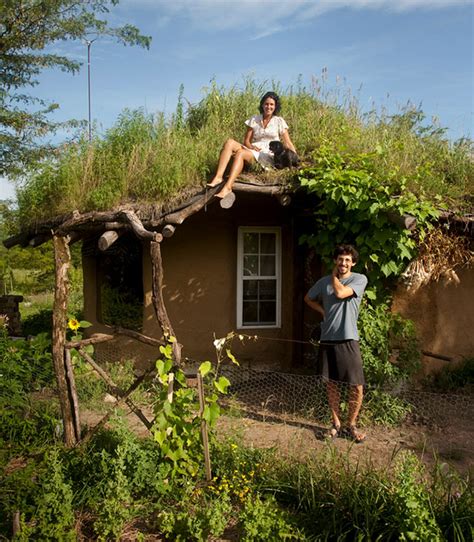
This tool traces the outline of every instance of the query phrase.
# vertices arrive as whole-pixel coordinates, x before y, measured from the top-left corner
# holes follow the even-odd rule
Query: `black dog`
[[[274,164],[275,168],[279,169],[295,167],[298,167],[300,160],[295,152],[287,148],[279,141],[271,141],[269,145],[270,150],[274,153]]]

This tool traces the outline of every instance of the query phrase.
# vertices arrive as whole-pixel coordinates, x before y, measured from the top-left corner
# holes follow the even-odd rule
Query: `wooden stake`
[[[73,368],[71,358],[71,353],[69,349],[65,348],[64,353],[64,358],[68,385],[70,397],[70,401],[73,411],[73,417],[75,432],[76,441],[79,441],[81,436],[81,429],[80,422],[79,407],[77,393]]]
[[[198,391],[200,408],[199,413],[200,418],[201,416],[201,432],[203,445],[204,457],[206,475],[206,479],[209,483],[212,479],[211,464],[210,457],[207,424],[206,420],[202,417],[204,410],[205,405],[204,388],[203,383],[202,376],[198,371],[197,375]]]
[[[177,338],[172,327],[165,305],[162,291],[163,289],[163,270],[160,243],[156,241],[152,241],[150,244],[150,252],[152,267],[152,296],[155,312],[159,323],[165,336],[168,335]],[[172,343],[173,351],[173,355],[176,365],[181,366],[181,345],[176,341]]]
[[[69,397],[71,397],[66,374],[64,357],[67,317],[67,304],[69,288],[68,271],[71,260],[67,237],[53,235],[53,242],[55,261],[55,289],[53,309],[52,354],[53,362],[58,388],[59,399],[63,422],[65,443],[67,447],[72,447],[77,443],[74,419],[74,407]]]

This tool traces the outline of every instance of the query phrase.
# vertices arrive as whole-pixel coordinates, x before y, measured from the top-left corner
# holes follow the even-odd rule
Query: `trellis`
[[[71,349],[75,348],[84,360],[88,362],[99,376],[105,381],[111,393],[117,398],[118,404],[125,403],[147,428],[151,429],[152,423],[130,398],[131,394],[150,373],[151,369],[138,377],[127,390],[120,389],[102,367],[86,352],[85,347],[114,339],[114,335],[96,334],[87,339],[71,342],[66,342],[67,306],[69,287],[68,271],[71,261],[69,245],[71,239],[68,234],[61,234],[64,226],[52,234],[55,262],[55,292],[53,310],[53,361],[58,387],[58,392],[64,428],[65,445],[70,447],[76,445],[81,440],[81,431],[78,402],[73,368],[71,361]],[[131,210],[123,213],[138,238],[149,242],[152,267],[152,298],[156,316],[164,337],[175,335],[173,328],[166,309],[162,292],[163,286],[163,269],[160,244],[163,239],[163,235],[145,229],[136,215]],[[166,340],[159,340],[131,330],[116,327],[115,334],[130,336],[146,344],[158,347],[166,344]],[[176,365],[181,366],[181,346],[177,341],[173,341],[173,358]],[[105,424],[110,416],[109,412],[92,431]],[[68,225],[73,226],[74,221]]]

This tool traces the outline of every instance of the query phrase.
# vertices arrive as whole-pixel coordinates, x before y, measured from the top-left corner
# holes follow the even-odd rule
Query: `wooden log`
[[[158,347],[161,346],[166,346],[166,341],[161,340],[157,339],[147,336],[135,331],[123,328],[117,326],[115,329],[115,333],[121,335],[127,336],[135,339],[145,344]]]
[[[39,235],[32,237],[29,241],[28,245],[33,248],[35,248],[43,244],[51,239],[51,235],[45,234],[39,234]]]
[[[77,393],[73,368],[71,358],[71,353],[69,349],[65,348],[64,353],[64,357],[69,391],[71,404],[73,409],[74,425],[76,441],[79,441],[81,436],[81,430],[79,408]]]
[[[153,369],[151,368],[139,377],[135,381],[129,388],[124,395],[119,398],[115,406],[115,408],[126,402],[129,397],[147,376],[151,373]],[[114,411],[115,410],[111,410],[85,435],[80,444],[86,444],[98,430],[105,425],[105,424],[110,418]],[[150,426],[146,425],[149,430],[153,424],[148,421],[145,416],[145,418]]]
[[[204,388],[202,376],[198,371],[197,376],[198,392],[200,408],[199,415],[201,419],[201,433],[203,445],[204,457],[206,475],[206,479],[209,483],[212,479],[212,475],[210,456],[207,423],[203,416],[205,405]]]
[[[71,260],[67,237],[53,235],[53,241],[55,264],[55,288],[53,308],[52,353],[53,362],[58,388],[58,392],[63,422],[65,443],[67,447],[72,447],[77,442],[74,421],[74,408],[71,402],[69,392],[66,374],[64,358],[67,317],[67,305],[69,289],[68,270],[70,266]]]
[[[9,249],[17,245],[19,245],[23,246],[28,243],[28,242],[30,235],[26,232],[21,232],[18,234],[10,237],[2,241],[5,248]]]
[[[431,352],[423,350],[422,353],[425,356],[446,361],[452,361],[453,358],[448,356]]]
[[[172,224],[169,224],[165,225],[162,231],[162,233],[163,237],[168,238],[172,237],[174,234],[176,229],[175,226],[171,225]]]
[[[205,193],[196,199],[189,205],[176,212],[171,213],[166,215],[165,218],[166,222],[172,225],[179,225],[183,223],[188,217],[194,214],[200,210],[211,201],[214,195],[219,191],[220,187],[219,186],[208,189]]]
[[[152,267],[152,298],[156,316],[165,337],[170,336],[176,337],[169,318],[164,301],[162,290],[163,290],[163,270],[160,243],[153,240],[150,245],[150,251]],[[179,366],[181,366],[181,346],[176,340],[172,344],[174,361]]]
[[[412,231],[417,228],[417,221],[415,217],[410,215],[406,214],[401,215],[395,212],[391,212],[387,214],[389,221],[405,229]]]
[[[141,239],[147,240],[156,241],[160,242],[163,238],[161,234],[156,232],[150,231],[144,228],[142,223],[134,212],[129,210],[123,210],[120,214],[130,225],[135,234]]]
[[[113,335],[99,333],[97,333],[86,339],[82,339],[78,341],[70,341],[65,343],[65,348],[70,349],[74,348],[77,349],[82,348],[87,345],[96,344],[108,341],[114,339]]]
[[[118,240],[121,235],[123,235],[123,231],[109,230],[111,231],[105,231],[101,236],[98,241],[98,248],[102,251],[106,251],[109,247],[113,245],[114,242]]]
[[[242,192],[259,194],[268,195],[277,195],[282,193],[285,188],[280,185],[255,185],[246,183],[242,183],[237,181],[233,187],[233,192]]]
[[[143,413],[131,400],[128,396],[130,394],[126,391],[123,391],[100,366],[93,359],[88,353],[81,349],[77,350],[81,356],[90,364],[106,383],[114,396],[120,399],[125,397],[124,401],[132,411],[142,422],[149,430],[151,428],[152,424]],[[142,381],[146,377],[142,375],[134,383],[134,390],[138,386],[137,381]],[[152,371],[149,369],[148,373]]]

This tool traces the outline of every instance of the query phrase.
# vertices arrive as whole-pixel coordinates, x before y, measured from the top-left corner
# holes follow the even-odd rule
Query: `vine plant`
[[[157,375],[157,390],[154,408],[156,417],[152,429],[155,441],[159,444],[163,458],[170,463],[170,475],[189,475],[196,477],[202,469],[203,461],[203,454],[200,429],[202,419],[206,420],[210,428],[214,426],[220,415],[220,408],[218,403],[219,395],[227,393],[230,382],[225,376],[218,376],[219,368],[225,355],[234,363],[239,364],[228,348],[224,353],[224,347],[231,338],[231,333],[228,337],[214,341],[217,355],[217,364],[213,365],[209,360],[201,363],[198,370],[207,386],[207,390],[203,412],[199,416],[199,402],[196,389],[189,386],[183,371],[177,367],[173,367],[172,343],[177,340],[173,337],[168,337],[169,344],[160,347],[161,358],[156,361]],[[170,388],[171,373],[173,373],[173,394],[169,394]]]
[[[298,178],[301,187],[318,198],[314,213],[314,231],[301,236],[300,241],[314,247],[329,268],[332,264],[332,255],[335,245],[349,242],[357,247],[371,286],[366,295],[371,300],[386,296],[386,288],[391,279],[398,277],[417,253],[417,236],[421,239],[438,213],[434,205],[422,196],[414,194],[407,189],[407,178],[397,177],[395,171],[391,178],[384,181],[377,177],[373,158],[383,151],[379,149],[373,153],[345,156],[323,145],[319,150],[312,167],[300,171]],[[417,232],[415,236],[392,219],[397,216],[401,217],[407,214],[417,219]]]

